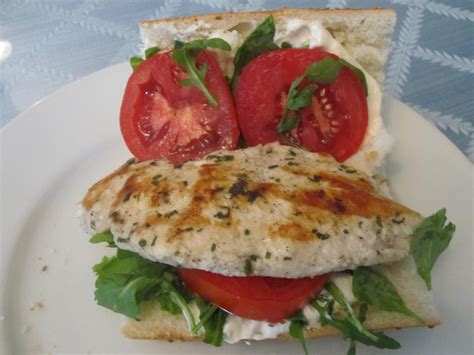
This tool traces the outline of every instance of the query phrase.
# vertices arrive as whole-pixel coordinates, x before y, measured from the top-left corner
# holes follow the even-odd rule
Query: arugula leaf
[[[144,61],[142,58],[134,56],[130,58],[130,64],[133,70],[135,70],[138,66],[139,65]]]
[[[126,283],[125,285],[114,283],[116,284],[111,284],[104,282],[97,282],[96,285],[97,289],[96,294],[96,298],[99,304],[112,309],[113,311],[124,314],[134,319],[138,319],[140,300],[144,299],[144,295],[148,293],[153,288],[159,284],[155,277],[139,276]]]
[[[291,130],[292,129],[296,126],[297,126],[300,120],[300,117],[296,114],[295,113],[290,116],[281,119],[279,123],[278,128],[279,133],[284,133]]]
[[[320,84],[329,84],[333,82],[339,75],[343,65],[329,55],[320,61],[316,62],[309,65],[305,72],[305,77],[308,79]]]
[[[292,48],[292,47],[291,43],[287,42],[288,41],[283,41],[281,44],[281,48],[283,49],[288,48]]]
[[[288,109],[293,110],[297,110],[303,107],[306,107],[311,105],[312,99],[312,95],[316,88],[313,86],[306,86],[300,91],[296,91],[291,101],[288,101],[288,106],[287,104]]]
[[[426,284],[428,289],[431,290],[431,271],[437,259],[440,255],[448,246],[456,229],[455,225],[450,222],[445,226],[447,220],[446,215],[446,209],[443,208],[434,214],[426,218],[418,225],[413,234],[411,240],[410,251],[416,263],[418,274],[422,277]]]
[[[330,282],[325,286],[327,290],[342,307],[347,314],[346,319],[356,328],[358,332],[364,335],[370,339],[376,342],[377,337],[369,331],[365,329],[359,319],[355,314],[350,304],[338,287],[334,283]]]
[[[351,70],[359,79],[360,80],[365,92],[366,96],[368,95],[368,87],[367,83],[366,78],[362,70],[356,67],[343,59],[339,59],[339,63],[340,63]]]
[[[159,275],[163,268],[158,265],[151,267],[141,262],[141,260],[133,256],[127,257],[114,256],[110,258],[104,258],[102,262],[93,267],[98,276],[96,283],[96,289],[95,296],[97,303],[116,312],[121,313],[135,319],[138,319],[139,311],[139,303],[147,299],[146,296],[150,290],[158,285],[159,279],[154,274]]]
[[[360,322],[361,323],[363,324],[364,323],[366,319],[366,315],[368,310],[368,307],[366,303],[361,303],[359,307],[359,313],[358,318]]]
[[[234,71],[231,81],[232,90],[235,92],[236,86],[243,68],[247,64],[253,59],[263,53],[279,49],[278,45],[274,43],[275,25],[273,16],[269,16],[259,25],[253,30],[238,49],[233,59]]]
[[[160,304],[160,309],[164,311],[166,311],[174,315],[177,315],[182,314],[181,308],[175,303],[173,301],[167,293],[162,293],[155,296]]]
[[[360,323],[364,323],[366,319],[366,315],[368,308],[366,303],[362,303],[359,308],[359,313],[358,318],[360,322]],[[350,344],[347,353],[347,355],[356,355],[356,343],[354,339],[349,339]]]
[[[354,270],[352,286],[354,295],[358,300],[373,306],[380,310],[400,313],[408,316],[420,322],[424,323],[423,319],[422,319],[407,307],[394,286],[383,274],[369,267],[360,267]]]
[[[160,48],[158,47],[151,47],[145,50],[145,58],[147,59],[154,55],[160,51]]]
[[[347,355],[356,355],[356,344],[354,340],[352,339],[350,339],[350,344],[349,348],[347,352]]]
[[[297,314],[290,318],[289,334],[300,342],[304,350],[305,355],[308,355],[308,351],[304,335],[304,329],[308,323],[307,319],[306,319],[302,313],[303,312],[298,312]]]
[[[305,86],[302,90],[298,90],[298,87],[304,79],[310,80],[316,83],[323,84],[327,84],[331,83],[339,76],[342,65],[339,61],[334,60],[330,55],[320,61],[310,64],[303,75],[296,78],[291,85],[288,94],[287,103],[285,107],[278,127],[279,133],[284,133],[295,127],[299,122],[299,117],[295,115],[289,116],[288,113],[289,110],[295,111],[301,108],[310,106],[312,102],[312,96],[316,88],[312,85]]]
[[[104,257],[101,262],[92,268],[97,275],[95,297],[98,304],[134,319],[139,319],[139,304],[145,301],[157,298],[162,308],[176,314],[180,310],[186,318],[191,330],[195,325],[194,318],[188,304],[191,298],[184,289],[174,268],[165,264],[150,261],[133,252],[117,249],[116,255],[112,257]],[[104,236],[97,235],[92,238],[93,242],[103,241],[109,243],[109,239]]]
[[[201,39],[195,40],[185,43],[181,42],[181,47],[179,48],[194,49],[202,49],[211,48],[220,49],[226,51],[231,51],[231,47],[229,43],[224,40],[220,38],[211,38],[209,39]]]
[[[175,40],[174,45],[174,50],[183,48],[185,45],[187,43],[179,40]]]
[[[311,303],[316,309],[320,313],[320,317],[322,324],[328,324],[340,331],[343,336],[343,338],[362,343],[369,346],[373,346],[382,349],[396,349],[400,348],[400,344],[395,340],[385,335],[381,332],[370,332],[376,337],[376,341],[359,332],[355,326],[346,318],[342,319],[333,318],[326,308],[318,303],[317,300]],[[352,347],[351,343],[351,346],[350,351]]]
[[[223,329],[228,313],[213,304],[191,295],[181,282],[175,268],[168,265],[148,260],[135,253],[117,248],[116,256],[104,257],[101,262],[95,265],[93,269],[97,276],[95,296],[98,304],[134,319],[139,319],[139,306],[142,302],[154,299],[158,300],[162,309],[174,314],[183,314],[187,321],[191,334],[196,334],[201,327],[205,328],[204,342],[217,346],[221,346],[223,339]],[[109,232],[97,234],[91,238],[91,242],[96,243],[103,242],[114,243]],[[197,325],[189,304],[195,300],[200,310],[200,319]]]
[[[205,324],[219,308],[215,305],[209,302],[206,303],[205,301],[201,299],[197,299],[196,301],[200,310],[200,316],[199,318],[200,320],[193,329],[193,332],[197,332],[200,328],[204,326],[204,322]]]
[[[303,107],[307,107],[307,106],[311,105],[312,99],[312,95],[315,90],[315,86],[307,86],[298,92],[297,88],[298,86],[304,78],[304,75],[299,77],[293,82],[291,86],[288,94],[287,109],[293,110],[297,110]]]
[[[209,316],[209,310],[211,306],[207,303],[201,299],[197,299],[196,301],[199,308],[201,314],[200,318],[204,327],[205,331],[205,335],[203,341],[207,343],[211,344],[215,346],[221,346],[223,339],[223,330],[225,321],[229,314],[225,311],[217,307]]]
[[[173,281],[177,280],[177,275],[166,272],[163,275],[163,279],[160,283],[161,288],[160,292],[161,292],[167,295],[172,303],[176,304],[176,306],[180,308],[182,313],[186,320],[191,333],[195,334],[194,330],[196,326],[196,323],[192,312],[185,297],[173,286]]]
[[[320,315],[321,324],[328,324],[340,331],[344,339],[350,339],[350,346],[348,350],[348,354],[355,354],[355,341],[371,346],[374,346],[380,349],[396,349],[400,348],[400,344],[396,341],[380,332],[372,332],[363,327],[362,323],[365,319],[366,305],[361,305],[359,317],[356,317],[352,307],[339,289],[333,283],[329,283],[326,287],[332,296],[342,307],[345,314],[343,319],[333,317],[333,301],[328,301],[328,297],[322,294],[310,303],[317,310]]]
[[[88,241],[94,244],[105,242],[107,243],[109,247],[115,246],[115,245],[112,233],[110,231],[99,233],[98,233],[92,236]]]
[[[312,95],[315,89],[315,86],[307,86],[300,91],[297,90],[298,85],[301,83],[304,78],[304,75],[299,77],[294,81],[290,87],[288,94],[287,103],[278,126],[279,133],[284,133],[290,130],[296,126],[300,122],[300,117],[295,114],[288,115],[288,111],[291,110],[295,111],[303,107],[310,106],[312,99]]]
[[[183,80],[179,83],[183,86],[193,86],[199,89],[207,98],[210,105],[215,107],[218,105],[217,101],[208,90],[204,82],[207,69],[206,65],[201,66],[201,68],[197,68],[195,63],[196,57],[194,56],[188,57],[187,51],[184,48],[174,51],[172,56],[173,60],[175,60],[177,64],[188,72],[189,78]]]
[[[329,84],[333,82],[339,75],[342,68],[344,66],[351,70],[359,79],[364,89],[366,96],[368,95],[368,88],[366,79],[363,71],[343,59],[335,60],[330,56],[326,56],[323,60],[313,63],[307,69],[305,74],[307,78],[321,84]]]
[[[203,65],[197,69],[196,62],[197,55],[200,50],[210,47],[228,51],[232,50],[231,49],[230,45],[222,39],[218,38],[212,38],[210,39],[196,40],[186,43],[176,41],[172,56],[172,59],[182,68],[188,73],[189,77],[179,82],[183,86],[193,86],[199,89],[206,97],[210,105],[216,107],[218,103],[214,96],[210,93],[205,84],[205,77],[207,70],[207,65]]]
[[[135,56],[130,58],[130,64],[133,70],[135,70],[144,60],[144,59],[140,57]],[[158,47],[151,47],[145,50],[145,59],[147,59],[154,55],[160,51],[160,48]]]
[[[305,73],[294,80],[289,90],[287,103],[282,117],[282,121],[286,120],[287,110],[297,110],[301,108],[310,106],[312,101],[312,95],[315,89],[315,86],[306,86],[300,92],[296,89],[304,79],[310,80],[316,83],[323,84],[330,84],[338,77],[343,66],[346,66],[356,74],[361,82],[367,96],[367,84],[364,73],[358,68],[349,63],[343,59],[335,60],[330,56],[326,56],[323,60],[313,63],[306,69]],[[279,130],[281,133],[287,132]],[[283,125],[281,121],[279,125]],[[290,129],[294,127],[293,125]]]

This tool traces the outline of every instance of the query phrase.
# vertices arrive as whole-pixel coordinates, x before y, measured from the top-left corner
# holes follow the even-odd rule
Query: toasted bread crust
[[[184,319],[181,315],[175,316],[155,308],[155,316],[160,318],[160,321],[153,322],[145,321],[140,322],[129,320],[122,326],[121,331],[124,336],[134,339],[163,340],[168,341],[192,341],[201,340],[202,336],[195,336],[190,333]],[[436,316],[429,319],[425,319],[425,324],[401,315],[391,313],[382,317],[386,320],[380,320],[381,312],[372,311],[364,325],[371,330],[378,330],[395,329],[417,327],[427,327],[432,328],[440,324],[439,320]],[[341,334],[336,329],[328,325],[317,328],[310,328],[305,331],[305,338],[310,339],[325,336],[332,336]],[[283,333],[278,336],[278,340],[290,340],[294,338],[288,333]]]
[[[272,15],[275,17],[294,17],[303,18],[320,19],[326,22],[332,16],[342,16],[346,17],[357,16],[369,16],[380,15],[393,17],[397,14],[393,8],[350,9],[307,8],[289,8],[285,7],[280,9],[248,12],[231,12],[221,13],[203,14],[170,18],[141,21],[139,26],[144,26],[162,23],[174,23],[178,22],[184,25],[192,23],[201,20],[207,22],[212,22],[216,21],[225,24],[236,21],[241,22],[252,20],[257,20]]]

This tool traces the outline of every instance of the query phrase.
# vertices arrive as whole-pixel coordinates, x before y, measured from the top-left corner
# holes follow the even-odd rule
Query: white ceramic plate
[[[61,90],[25,112],[2,131],[1,263],[0,268],[0,353],[142,353],[279,354],[302,353],[297,342],[261,342],[250,347],[244,344],[216,348],[200,343],[174,343],[128,340],[118,333],[122,317],[96,305],[93,298],[94,278],[91,267],[107,252],[106,248],[88,243],[88,237],[80,230],[76,216],[77,204],[91,184],[111,171],[130,156],[119,133],[118,116],[121,97],[130,69],[126,63],[100,71]],[[384,114],[390,133],[398,140],[388,165],[391,185],[397,199],[425,215],[447,206],[449,217],[457,226],[455,237],[450,247],[439,260],[434,271],[434,293],[444,324],[434,329],[395,330],[387,332],[403,344],[399,351],[386,351],[387,354],[458,354],[472,351],[472,225],[472,165],[445,137],[409,108],[395,99],[386,98]],[[320,354],[345,354],[348,346],[339,337],[309,341],[310,352]],[[380,350],[360,346],[359,354],[374,354]]]

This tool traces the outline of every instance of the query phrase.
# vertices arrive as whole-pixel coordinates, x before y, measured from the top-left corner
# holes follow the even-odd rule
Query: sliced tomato
[[[247,277],[231,277],[196,269],[180,269],[179,274],[187,288],[193,291],[205,299],[234,314],[243,318],[266,321],[272,323],[282,322],[302,308],[315,296],[322,290],[331,274],[295,279],[251,276]]]
[[[281,120],[290,86],[297,77],[303,75],[308,66],[330,55],[337,59],[339,57],[319,49],[290,48],[264,53],[244,67],[237,87],[236,98],[236,107],[240,129],[247,143],[252,146],[278,141],[284,144],[292,144],[304,147],[311,151],[331,153],[339,161],[344,161],[356,152],[364,139],[368,123],[368,114],[367,101],[363,87],[356,75],[350,69],[343,67],[335,82],[327,85],[318,85],[313,94],[311,106],[299,110],[295,113],[300,117],[299,124],[289,132],[282,134],[278,133],[278,124]],[[299,90],[305,86],[314,84],[304,80],[299,86]]]
[[[214,52],[200,51],[197,57],[196,64],[198,68],[206,66],[205,85],[218,102],[216,107],[211,106],[202,92],[195,87],[183,86],[179,83],[189,75],[173,61],[170,52],[159,53],[146,60],[137,67],[128,81],[122,103],[120,117],[120,124],[123,137],[128,147],[135,157],[141,160],[164,158],[176,164],[193,159],[197,159],[218,149],[235,149],[238,142],[239,133],[233,99],[228,85],[220,69]]]

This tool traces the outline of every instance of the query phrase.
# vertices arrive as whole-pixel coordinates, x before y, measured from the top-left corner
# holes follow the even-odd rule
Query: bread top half
[[[299,19],[306,22],[319,21],[331,34],[365,70],[375,78],[379,84],[383,84],[384,72],[384,67],[390,47],[390,40],[396,20],[395,10],[386,8],[382,9],[296,9],[284,8],[268,11],[208,14],[146,21],[140,23],[141,38],[145,48],[157,46],[163,49],[172,49],[175,40],[186,41],[197,39],[208,38],[212,35],[220,34],[224,37],[231,35],[238,36],[240,44],[250,32],[267,17],[272,15],[275,20],[277,35],[279,31],[284,31],[290,19]]]

